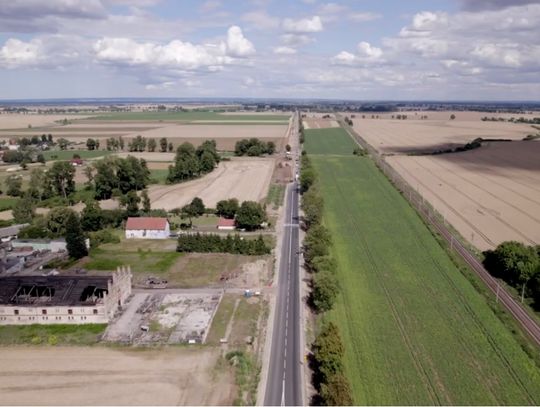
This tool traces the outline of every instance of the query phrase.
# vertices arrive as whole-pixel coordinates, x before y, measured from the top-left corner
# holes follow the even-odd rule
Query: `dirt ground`
[[[305,129],[331,128],[339,127],[339,125],[336,120],[317,118],[305,118],[302,122]]]
[[[522,241],[527,244],[540,244],[540,141],[520,142],[508,143],[490,143],[478,149],[467,152],[429,156],[397,156],[387,157],[388,162],[440,212],[459,232],[465,238],[481,250],[490,249],[503,241],[510,240]]]
[[[54,126],[59,125],[54,121],[66,119],[70,120],[88,117],[87,116],[77,115],[49,115],[27,114],[6,114],[2,113],[0,116],[0,129],[27,129],[29,124],[33,127]]]
[[[536,130],[529,125],[504,122],[484,122],[479,119],[463,120],[457,119],[453,121],[447,120],[414,120],[410,119],[404,120],[380,119],[359,119],[358,115],[353,119],[354,129],[374,147],[382,153],[395,154],[444,149],[460,146],[479,137],[486,138],[521,140],[528,134],[536,134]],[[473,116],[479,112],[457,112],[456,115],[468,113]]]
[[[153,185],[149,187],[149,195],[152,204],[152,208],[169,210],[181,207],[190,202],[195,197],[200,197],[208,207],[214,207],[219,200],[232,198],[236,198],[241,202],[245,200],[259,201],[266,197],[274,166],[274,159],[266,158],[244,159],[239,158],[229,161],[222,161],[213,172],[197,180],[173,185]]]
[[[223,372],[216,374],[220,350],[206,347],[194,349],[182,348],[140,349],[134,350],[99,347],[52,347],[48,348],[18,347],[2,347],[0,351],[2,366],[0,386],[0,404],[5,405],[230,405],[235,395],[234,375]]]

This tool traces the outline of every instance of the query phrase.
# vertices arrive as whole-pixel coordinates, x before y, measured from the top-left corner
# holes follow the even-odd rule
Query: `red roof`
[[[219,227],[234,227],[235,225],[235,220],[233,219],[229,219],[220,217],[217,225]]]
[[[166,218],[150,217],[129,217],[126,224],[126,230],[165,230],[168,222]]]

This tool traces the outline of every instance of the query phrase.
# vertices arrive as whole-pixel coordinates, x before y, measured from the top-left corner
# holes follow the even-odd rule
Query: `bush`
[[[105,229],[89,233],[90,241],[91,248],[96,248],[102,244],[107,243],[120,243],[120,238],[109,229]]]

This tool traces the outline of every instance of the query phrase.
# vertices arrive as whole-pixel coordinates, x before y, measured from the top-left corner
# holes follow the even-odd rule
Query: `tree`
[[[163,137],[164,138],[161,138],[159,142],[160,144],[160,150],[162,153],[167,152],[168,143],[167,138]]]
[[[261,224],[266,221],[266,215],[265,211],[262,207],[258,202],[250,201],[244,201],[241,205],[237,212],[236,216],[236,220],[238,227],[247,229],[248,230],[254,230],[260,228]]]
[[[146,189],[144,191],[143,189],[141,196],[143,208],[143,210],[145,213],[149,213],[151,210],[151,202]]]
[[[456,117],[455,114],[451,114],[450,119],[451,120],[455,120]]]
[[[517,263],[517,267],[519,274],[519,280],[522,284],[521,297],[521,301],[523,304],[526,284],[538,273],[540,272],[540,262],[538,256],[532,257],[527,261],[521,261]]]
[[[56,161],[48,172],[48,176],[49,176],[55,189],[57,194],[63,196],[65,199],[69,195],[75,191],[75,183],[74,181],[75,169],[69,162],[65,161]]]
[[[88,150],[95,150],[96,148],[96,140],[92,139],[93,138],[88,138],[86,142],[86,145]]]
[[[291,151],[291,147],[288,143],[286,146],[287,147],[285,147],[287,152],[290,152]]]
[[[183,206],[181,210],[181,215],[183,219],[188,218],[189,220],[189,224],[191,227],[192,223],[193,218],[198,216],[197,213],[198,213],[196,208],[192,205],[190,204],[186,204],[188,205]]]
[[[103,228],[104,223],[104,219],[103,212],[100,207],[98,202],[94,201],[88,201],[85,203],[85,207],[81,212],[81,217],[80,221],[82,229],[85,231],[97,231]]]
[[[25,193],[20,201],[13,207],[12,212],[13,217],[16,223],[20,224],[23,223],[31,223],[35,215],[35,201],[29,193]]]
[[[147,148],[149,152],[155,152],[155,150],[157,146],[157,144],[154,138],[150,138],[147,143]]]
[[[321,331],[313,343],[313,354],[318,366],[321,382],[326,383],[330,377],[341,372],[343,368],[342,358],[344,353],[344,347],[337,327],[333,322],[329,322],[322,326]]]
[[[314,275],[313,282],[313,289],[311,293],[313,304],[318,312],[326,312],[332,309],[335,300],[339,292],[339,288],[337,282],[336,277],[328,271],[321,271]]]
[[[302,209],[304,213],[304,221],[307,227],[309,228],[314,225],[320,223],[322,217],[324,205],[323,199],[317,187],[313,187],[306,192],[304,194],[301,205]]]
[[[274,154],[276,147],[274,142],[272,141],[270,141],[266,143],[266,153],[270,155]]]
[[[65,236],[68,220],[73,214],[77,215],[73,210],[67,207],[58,206],[52,209],[49,212],[46,216],[46,228],[49,234],[49,237],[54,238]]]
[[[88,250],[86,246],[85,237],[83,233],[78,215],[72,211],[69,216],[66,223],[66,233],[65,235],[67,250],[71,258],[76,259],[82,258],[88,254]]]
[[[200,168],[201,172],[206,173],[213,171],[216,165],[216,162],[214,157],[211,152],[206,151],[201,155],[200,160]]]
[[[197,197],[195,197],[190,204],[193,208],[194,212],[196,215],[196,216],[200,216],[204,214],[205,212],[205,206],[201,198]]]
[[[18,175],[10,175],[6,178],[5,183],[7,189],[6,192],[7,195],[16,197],[17,196],[21,196],[22,194],[22,177]]]
[[[348,379],[340,372],[333,375],[329,378],[327,383],[322,383],[320,392],[324,405],[331,406],[345,406],[354,405],[351,388]]]
[[[230,198],[232,199],[218,201],[216,205],[216,213],[220,216],[230,219],[234,218],[239,208],[239,201],[235,198]]]
[[[41,168],[33,168],[30,174],[29,186],[27,192],[35,199],[42,199],[42,192],[44,184],[44,180],[46,176],[44,172]]]
[[[45,164],[46,161],[44,155],[41,153],[40,152],[37,156],[36,161],[40,163]]]
[[[135,191],[131,190],[126,194],[121,196],[120,202],[126,209],[128,216],[137,216],[139,211],[138,203],[140,203],[141,199]]]
[[[169,152],[173,152],[174,148],[174,146],[172,142],[169,142],[168,146],[168,150]]]
[[[58,139],[57,143],[61,150],[66,150],[69,144],[69,141],[67,139],[61,138],[59,139]]]

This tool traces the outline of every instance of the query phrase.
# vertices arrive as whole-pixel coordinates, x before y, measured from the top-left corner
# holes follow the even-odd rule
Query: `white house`
[[[126,224],[125,235],[127,239],[133,238],[152,239],[165,239],[169,237],[170,233],[170,226],[168,221],[166,218],[150,217],[129,217]]]

